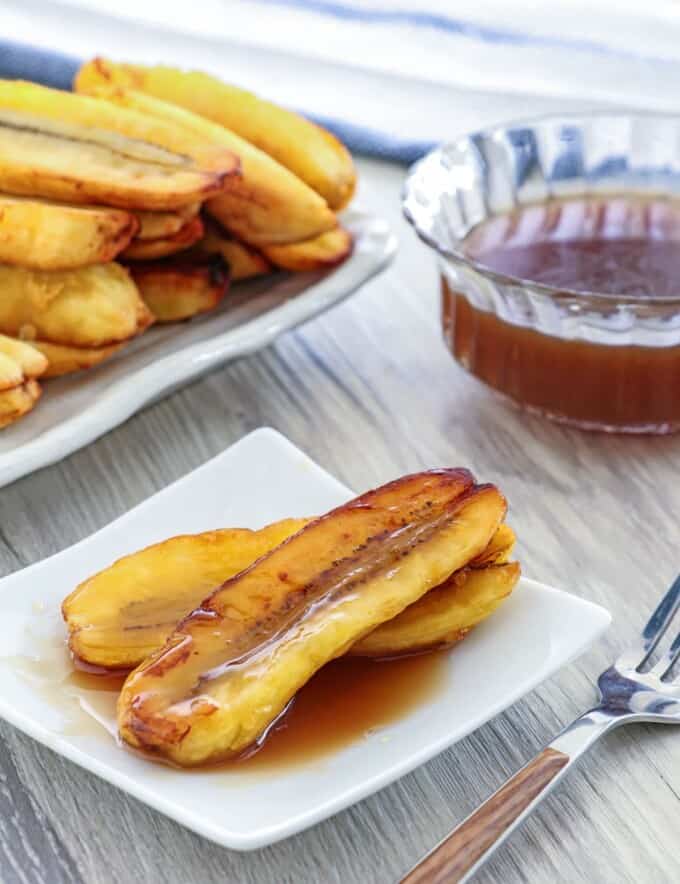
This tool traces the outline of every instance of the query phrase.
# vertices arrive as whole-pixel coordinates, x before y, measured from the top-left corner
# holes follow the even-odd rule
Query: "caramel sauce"
[[[220,765],[220,769],[257,770],[273,770],[319,760],[368,736],[403,717],[422,703],[435,696],[445,681],[447,652],[436,651],[423,654],[385,660],[373,660],[365,658],[342,658],[326,665],[300,690],[283,715],[275,722],[262,742],[239,758]]]
[[[576,199],[529,206],[515,212],[497,216],[473,230],[464,241],[464,253],[495,272],[564,290],[642,298],[680,296],[680,203],[619,197],[604,199]]]
[[[319,760],[363,738],[400,719],[422,703],[435,696],[445,681],[447,651],[436,651],[418,655],[378,661],[365,658],[343,658],[328,664],[303,687],[259,744],[240,757],[218,765],[208,765],[200,770],[207,774],[258,771],[269,772]],[[2,659],[31,684],[44,699],[63,713],[64,721],[59,730],[63,736],[117,739],[116,703],[127,673],[111,672],[72,661],[63,643],[35,647],[38,654],[33,657],[19,655]]]
[[[680,346],[615,345],[555,337],[499,319],[495,314],[475,307],[443,279],[442,316],[445,340],[457,360],[470,372],[491,387],[533,410],[587,427],[605,427],[610,429],[665,430],[680,428]],[[580,200],[537,206],[496,218],[474,230],[465,242],[465,252],[480,264],[501,273],[579,293],[593,292],[649,298],[653,296],[680,296],[680,207],[674,203],[622,199]]]

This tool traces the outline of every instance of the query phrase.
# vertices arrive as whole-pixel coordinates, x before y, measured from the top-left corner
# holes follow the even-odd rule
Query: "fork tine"
[[[675,580],[659,604],[644,628],[640,640],[636,643],[623,654],[617,664],[622,668],[638,668],[645,663],[656,647],[659,641],[665,633],[680,606],[680,574]]]
[[[662,679],[668,674],[680,656],[680,632],[678,634],[668,650],[650,671],[650,673]]]

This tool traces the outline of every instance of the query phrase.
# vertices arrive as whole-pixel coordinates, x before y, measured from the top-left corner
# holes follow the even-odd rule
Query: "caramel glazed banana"
[[[366,494],[316,520],[217,589],[173,631],[166,643],[127,678],[118,702],[118,720],[121,737],[132,746],[186,767],[239,754],[259,740],[298,690],[317,670],[445,581],[486,549],[505,515],[506,501],[493,485],[477,485],[467,470],[440,470],[408,476]]]

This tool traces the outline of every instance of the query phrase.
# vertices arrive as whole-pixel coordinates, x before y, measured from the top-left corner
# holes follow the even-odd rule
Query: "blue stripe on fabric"
[[[81,62],[75,57],[22,44],[0,39],[0,78],[31,80],[54,88],[69,89]],[[345,143],[355,153],[380,158],[409,165],[429,150],[433,145],[428,142],[413,140],[402,140],[376,130],[331,118],[311,116],[314,121],[326,127]]]
[[[529,34],[518,31],[484,26],[451,17],[443,14],[413,10],[361,8],[332,0],[255,0],[264,5],[290,7],[339,19],[371,24],[403,25],[430,29],[479,40],[483,42],[527,47],[568,49],[652,62],[661,63],[673,61],[659,56],[650,56],[588,40]]]
[[[54,88],[69,89],[80,64],[77,58],[60,53],[0,39],[0,77],[7,79],[28,79]]]

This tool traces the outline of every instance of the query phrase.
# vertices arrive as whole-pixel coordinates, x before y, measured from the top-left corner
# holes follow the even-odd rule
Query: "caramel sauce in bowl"
[[[666,433],[680,430],[680,150],[680,117],[652,114],[597,113],[555,116],[503,126],[471,135],[433,151],[411,170],[405,189],[404,210],[420,237],[438,253],[442,279],[442,318],[444,338],[456,361],[467,371],[522,408],[583,429],[635,433]]]

